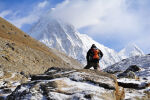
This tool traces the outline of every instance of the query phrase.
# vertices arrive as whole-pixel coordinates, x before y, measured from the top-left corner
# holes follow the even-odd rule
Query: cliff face
[[[77,68],[81,68],[81,64],[80,64],[75,60],[69,57],[64,54],[57,51],[58,50],[51,49],[47,47],[43,44],[32,38],[28,35],[22,31],[5,20],[1,18],[0,19],[0,63],[1,61],[0,65],[3,70],[7,71],[11,71],[20,72],[22,71],[28,74],[30,73],[31,74],[43,73],[45,71],[49,68],[53,66],[72,68],[72,67]]]

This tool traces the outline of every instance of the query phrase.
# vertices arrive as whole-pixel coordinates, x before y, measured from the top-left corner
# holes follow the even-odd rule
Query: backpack
[[[95,48],[90,49],[92,50],[92,59],[95,60],[99,60],[100,58],[99,53],[100,53],[99,49]]]

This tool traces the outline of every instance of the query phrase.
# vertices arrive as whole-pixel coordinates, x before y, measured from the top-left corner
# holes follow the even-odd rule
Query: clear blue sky
[[[145,53],[150,53],[150,46],[149,42],[150,36],[150,12],[149,14],[150,8],[150,0],[0,0],[0,16],[6,19],[20,28],[24,31],[27,32],[34,23],[37,22],[40,17],[41,16],[48,11],[53,8],[56,8],[50,13],[54,16],[61,18],[66,21],[74,25],[80,33],[82,33],[87,34],[100,43],[117,51],[121,50],[123,47],[130,43],[134,43],[138,45]]]

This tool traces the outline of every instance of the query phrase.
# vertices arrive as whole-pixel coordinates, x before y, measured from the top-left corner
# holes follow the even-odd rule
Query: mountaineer
[[[87,53],[86,60],[87,58],[87,65],[83,68],[86,69],[90,69],[93,65],[94,69],[96,69],[100,71],[99,61],[103,56],[103,54],[100,49],[97,48],[95,44],[92,44],[92,45],[88,52]]]

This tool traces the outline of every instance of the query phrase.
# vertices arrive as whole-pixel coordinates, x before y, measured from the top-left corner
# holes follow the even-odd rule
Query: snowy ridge
[[[48,15],[43,17],[31,28],[30,33],[31,36],[47,45],[48,47],[57,49],[58,50],[63,52],[72,57],[76,59],[85,65],[86,63],[86,54],[87,52],[90,48],[92,44],[96,44],[96,46],[100,49],[101,49],[104,54],[104,56],[102,60],[100,61],[100,65],[102,69],[119,61],[128,56],[126,56],[120,53],[121,54],[119,54],[112,49],[108,48],[103,45],[98,43],[88,36],[84,34],[80,34],[74,27],[73,25],[67,23],[62,21],[63,20],[51,18],[50,15]],[[133,53],[133,55],[139,53]]]
[[[136,65],[140,67],[141,68],[142,68],[140,72],[141,73],[137,72],[136,74],[141,77],[148,77],[149,79],[149,83],[150,81],[150,55],[145,55],[147,56],[137,56],[131,57],[127,59],[125,59],[113,65],[106,68],[105,71],[114,72],[121,72],[125,71],[128,67],[132,65]]]
[[[120,51],[119,54],[123,59],[130,57],[132,57],[136,55],[143,56],[141,55],[145,55],[144,54],[140,48],[135,45],[137,44],[128,44],[125,48]]]

